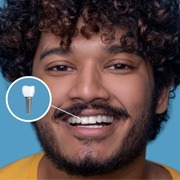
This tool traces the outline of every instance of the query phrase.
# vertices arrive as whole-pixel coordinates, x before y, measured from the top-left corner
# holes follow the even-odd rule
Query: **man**
[[[176,0],[166,1],[131,1],[109,0],[105,1],[97,0],[90,1],[54,0],[31,1],[25,0],[8,0],[5,8],[1,10],[0,17],[1,47],[1,64],[3,75],[11,81],[26,75],[33,75],[43,80],[50,88],[52,95],[52,104],[82,118],[81,121],[52,108],[43,118],[33,124],[43,148],[44,152],[16,162],[0,170],[0,178],[25,179],[146,179],[180,179],[180,174],[169,167],[150,162],[145,159],[147,143],[155,139],[160,130],[162,122],[167,120],[167,110],[169,98],[180,82],[180,49],[179,4]]]

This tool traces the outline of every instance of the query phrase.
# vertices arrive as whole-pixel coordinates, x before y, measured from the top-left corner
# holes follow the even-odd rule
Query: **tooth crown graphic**
[[[32,99],[33,95],[34,97],[35,91],[35,86],[28,86],[24,85],[22,88],[22,91],[23,95],[26,99],[26,113],[29,114],[31,113]]]
[[[33,97],[35,93],[35,87],[33,86],[26,86],[26,85],[22,87],[22,92],[25,98],[26,97]]]

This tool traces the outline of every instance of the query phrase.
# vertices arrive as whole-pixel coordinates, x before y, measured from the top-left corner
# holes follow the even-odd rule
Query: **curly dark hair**
[[[33,60],[38,43],[40,38],[41,32],[50,32],[57,36],[61,37],[60,47],[68,49],[71,43],[71,39],[79,33],[88,39],[96,33],[102,32],[102,41],[107,42],[112,41],[118,28],[124,29],[126,33],[121,38],[119,42],[124,51],[137,54],[152,64],[156,89],[156,96],[160,94],[163,88],[168,86],[173,82],[173,88],[171,92],[170,98],[175,96],[174,92],[176,88],[180,83],[180,16],[178,0],[118,0],[67,0],[6,0],[3,8],[0,9],[0,64],[4,77],[11,81],[23,76],[31,74]],[[160,115],[155,115],[153,130],[150,140],[153,140],[160,131],[161,123],[169,118],[167,111]],[[79,31],[77,28],[77,23],[80,17],[84,21],[84,25]]]

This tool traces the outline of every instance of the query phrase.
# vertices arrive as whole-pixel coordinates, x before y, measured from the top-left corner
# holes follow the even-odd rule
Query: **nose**
[[[88,66],[85,67],[87,68],[82,69],[78,74],[71,89],[69,91],[69,95],[70,99],[74,102],[84,103],[101,102],[106,102],[110,98],[110,94],[108,90],[104,87],[103,82],[102,73],[97,70],[97,68],[90,67],[90,65]]]

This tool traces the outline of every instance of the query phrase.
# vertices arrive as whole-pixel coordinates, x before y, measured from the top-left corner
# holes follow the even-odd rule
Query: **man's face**
[[[58,165],[59,161],[58,157],[68,161],[68,166],[73,163],[76,167],[90,163],[100,167],[105,163],[112,164],[111,160],[118,161],[112,166],[120,167],[129,163],[142,154],[145,149],[148,125],[152,117],[152,110],[154,87],[154,83],[151,66],[141,58],[133,54],[119,52],[117,46],[119,41],[117,39],[112,43],[103,43],[98,35],[94,36],[88,40],[80,35],[72,39],[72,43],[69,50],[65,51],[59,47],[60,39],[52,34],[42,33],[38,48],[35,57],[33,65],[33,75],[43,80],[49,86],[52,96],[52,105],[66,109],[84,119],[81,123],[78,119],[68,116],[62,116],[52,107],[45,117],[36,124],[41,141],[47,153],[51,153],[57,166],[64,166]],[[113,170],[110,166],[109,171]]]

